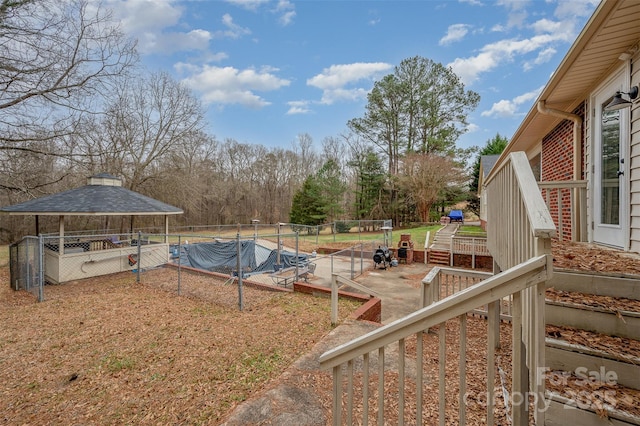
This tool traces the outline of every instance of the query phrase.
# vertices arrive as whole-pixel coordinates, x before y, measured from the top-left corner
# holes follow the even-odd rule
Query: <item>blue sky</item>
[[[517,127],[597,6],[597,0],[544,1],[506,0],[492,2],[480,0],[443,1],[337,0],[295,1],[242,0],[216,1],[106,0],[122,21],[122,30],[137,39],[142,62],[150,71],[164,70],[190,87],[205,106],[209,132],[219,140],[231,138],[241,143],[290,148],[300,133],[311,135],[317,150],[325,137],[337,137],[347,132],[347,121],[364,115],[367,95],[375,81],[388,74],[405,58],[421,56],[451,67],[462,79],[466,88],[478,92],[482,98],[479,107],[469,116],[470,130],[459,140],[458,147],[482,146],[497,133],[510,138]]]

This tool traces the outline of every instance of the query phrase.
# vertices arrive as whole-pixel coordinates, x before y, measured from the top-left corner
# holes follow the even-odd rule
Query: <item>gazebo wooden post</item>
[[[59,219],[59,248],[58,252],[60,256],[64,254],[64,216],[60,214]]]
[[[164,217],[164,229],[165,227],[164,234],[164,242],[165,244],[169,242],[168,240],[169,228],[169,217],[170,216],[166,215]]]

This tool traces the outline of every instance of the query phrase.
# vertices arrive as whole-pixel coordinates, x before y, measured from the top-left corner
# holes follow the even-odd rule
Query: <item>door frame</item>
[[[628,61],[592,92],[590,99],[593,123],[590,127],[592,141],[590,150],[591,158],[591,179],[590,188],[592,196],[590,205],[592,213],[591,224],[592,222],[591,239],[594,243],[620,248],[625,251],[629,251],[630,221],[630,194],[629,190],[630,180],[630,108],[624,108],[620,110],[620,148],[619,157],[625,161],[620,169],[625,173],[619,179],[620,187],[620,208],[618,225],[600,225],[601,202],[600,197],[601,193],[600,188],[600,154],[596,149],[601,147],[601,125],[600,121],[601,105],[597,101],[609,96],[612,97],[618,91],[627,92],[630,80],[630,67]],[[617,232],[619,243],[600,238],[607,229],[612,232]]]

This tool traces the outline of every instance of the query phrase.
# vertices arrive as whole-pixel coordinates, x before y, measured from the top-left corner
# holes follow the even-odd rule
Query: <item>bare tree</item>
[[[26,144],[35,141],[52,140],[72,133],[82,114],[96,112],[102,95],[112,90],[114,80],[119,79],[136,61],[135,44],[124,37],[108,11],[87,0],[58,0],[20,1],[2,0],[0,12],[0,148],[40,152],[38,148]]]
[[[108,11],[102,8],[99,3],[85,0],[0,0],[0,188],[3,194],[0,204],[19,202],[62,189],[74,172],[69,161],[87,152],[75,149],[82,123],[89,116],[101,110],[103,95],[112,91],[116,81],[125,76],[137,60],[134,42],[125,38]]]
[[[103,136],[92,139],[98,152],[102,169],[121,175],[130,189],[140,190],[150,181],[158,179],[164,169],[163,162],[171,160],[176,151],[189,145],[189,141],[204,128],[204,117],[201,105],[188,88],[174,80],[167,73],[155,73],[146,78],[134,81],[120,89],[116,100],[109,107],[101,126]]]
[[[467,179],[466,175],[452,157],[443,155],[414,153],[404,157],[402,164],[402,174],[398,176],[399,187],[406,193],[416,207],[418,216],[422,222],[428,222],[430,209],[443,191],[450,187],[463,185]]]

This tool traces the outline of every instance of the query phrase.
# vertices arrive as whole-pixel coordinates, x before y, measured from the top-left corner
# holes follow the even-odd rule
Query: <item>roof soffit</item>
[[[504,153],[519,151],[529,151],[562,120],[556,117],[542,114],[537,111],[537,101],[544,100],[547,107],[568,112],[574,111],[605,78],[622,63],[619,57],[624,53],[637,48],[640,37],[640,2],[633,0],[605,0],[600,5],[575,42],[517,130]]]

